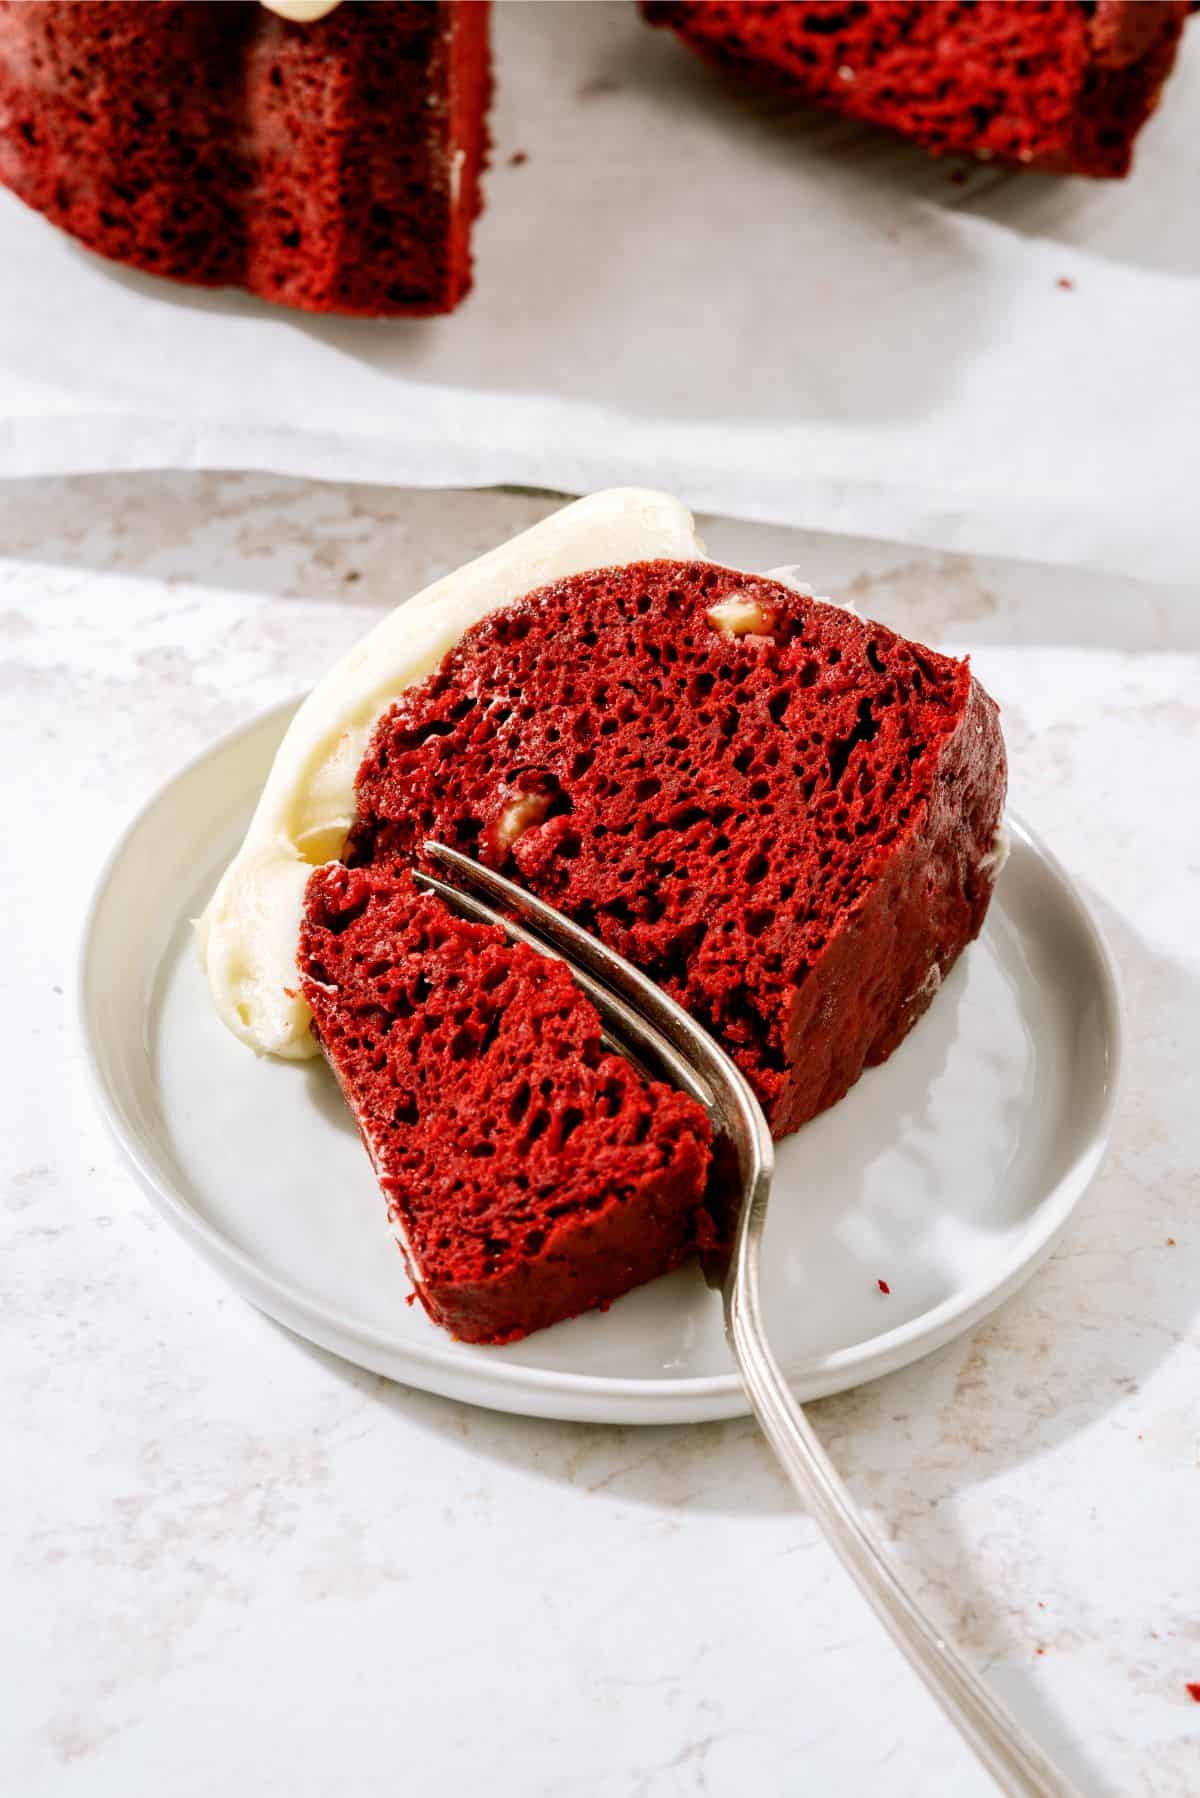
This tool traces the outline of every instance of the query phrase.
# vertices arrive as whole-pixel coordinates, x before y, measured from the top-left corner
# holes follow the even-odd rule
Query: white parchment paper
[[[477,290],[454,317],[428,321],[338,321],[274,309],[240,294],[193,289],[131,273],[88,254],[0,191],[0,475],[149,467],[254,467],[327,478],[435,486],[517,483],[574,491],[627,482],[670,488],[695,507],[762,520],[1186,580],[1200,561],[1197,436],[1200,408],[1200,20],[1141,144],[1130,181],[1104,184],[941,164],[882,135],[730,88],[668,34],[646,28],[631,5],[502,4],[496,6],[497,94],[494,160],[477,237]]]

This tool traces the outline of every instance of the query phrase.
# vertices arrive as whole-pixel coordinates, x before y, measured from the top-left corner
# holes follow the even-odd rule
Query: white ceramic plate
[[[620,1422],[686,1421],[735,1415],[747,1409],[723,1339],[719,1302],[690,1267],[639,1289],[611,1307],[500,1349],[454,1344],[405,1301],[409,1285],[365,1153],[323,1061],[292,1065],[253,1057],[214,1018],[189,928],[238,842],[293,707],[274,710],[204,754],[162,788],[119,842],[99,883],[85,934],[79,991],[84,1038],[106,1118],[147,1192],[172,1223],[257,1306],[316,1343],[395,1380],[487,1406],[535,1415]],[[884,1067],[869,1072],[839,1105],[781,1145],[766,1241],[764,1306],[772,1339],[802,1398],[829,1393],[902,1366],[975,1323],[1027,1278],[1051,1249],[1098,1165],[1109,1132],[1120,1049],[1120,1006],[1110,959],[1084,905],[1055,861],[1019,827],[982,936],[961,959],[923,1021]]]

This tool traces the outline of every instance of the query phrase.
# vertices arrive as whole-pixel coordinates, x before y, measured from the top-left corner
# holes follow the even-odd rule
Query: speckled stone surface
[[[487,1790],[504,1798],[742,1797],[980,1798],[991,1789],[858,1600],[747,1422],[645,1431],[539,1423],[485,1413],[383,1383],[300,1343],[234,1297],[146,1207],[93,1111],[71,1014],[74,950],[90,888],[112,836],[165,775],[223,731],[308,682],[387,604],[550,509],[551,500],[520,494],[418,495],[245,476],[155,474],[10,484],[0,489],[0,722],[5,742],[3,1266],[0,1791],[14,1796],[319,1798]],[[829,538],[706,524],[713,553],[750,564],[803,563],[813,581],[910,634],[973,652],[979,674],[1004,705],[1016,805],[1081,881],[1108,932],[1125,980],[1130,1046],[1114,1152],[1055,1259],[986,1325],[907,1371],[812,1408],[818,1430],[925,1601],[1088,1795],[1193,1798],[1200,1781],[1200,1554],[1200,805],[1200,595]]]

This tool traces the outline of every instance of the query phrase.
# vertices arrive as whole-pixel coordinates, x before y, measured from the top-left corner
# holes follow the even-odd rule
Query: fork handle
[[[727,1334],[755,1415],[793,1486],[902,1652],[1008,1798],[1080,1798],[1078,1793],[923,1614],[860,1517],[847,1490],[775,1361],[759,1319],[756,1289],[747,1298],[746,1281],[739,1281],[727,1304]]]
[[[774,1155],[766,1119],[742,1071],[695,1020],[639,970],[546,903],[451,847],[429,840],[422,846],[429,861],[452,876],[474,898],[501,904],[504,914],[485,907],[485,915],[513,935],[513,913],[542,949],[548,945],[564,956],[577,978],[581,968],[601,986],[587,988],[603,1009],[606,1025],[638,1050],[653,1040],[672,1057],[672,1075],[708,1109],[734,1149],[742,1198],[729,1263],[714,1253],[709,1274],[722,1280],[728,1338],[753,1408],[766,1435],[797,1490],[896,1642],[1009,1798],[1078,1798],[1074,1791],[925,1618],[861,1522],[846,1491],[774,1360],[761,1321],[758,1296],[758,1261],[769,1196]],[[456,886],[429,880],[450,902],[463,903]]]

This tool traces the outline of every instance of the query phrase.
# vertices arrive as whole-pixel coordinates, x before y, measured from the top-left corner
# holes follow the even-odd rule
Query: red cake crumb
[[[747,1072],[778,1136],[840,1099],[866,1066],[883,1061],[904,1038],[985,916],[993,885],[992,847],[1005,791],[1005,760],[995,707],[967,667],[778,583],[705,563],[660,561],[583,574],[532,594],[474,627],[426,680],[407,691],[379,724],[358,775],[358,815],[347,851],[351,862],[415,858],[430,835],[500,867],[635,962],[717,1035]]]
[[[433,314],[454,308],[471,286],[469,227],[479,210],[490,81],[486,4],[479,0],[349,0],[313,24],[290,23],[251,0],[0,0],[0,182],[101,255],[149,272],[206,285],[234,284],[272,301],[313,311],[371,315]]]
[[[839,0],[788,0],[768,5],[745,0],[642,0],[642,10],[651,23],[669,26],[711,61],[832,110],[909,135],[936,153],[962,153],[1060,172],[1112,177],[1127,174],[1134,138],[1153,108],[1175,57],[1190,0]]]
[[[1072,278],[1064,276],[1057,277],[1056,286],[1060,289],[1066,291],[1073,291],[1075,284]]]
[[[891,1289],[889,1283],[882,1279],[877,1279],[877,1286],[880,1293],[886,1296],[890,1295]]]
[[[1200,1704],[1200,1682],[1188,1682],[1185,1689],[1194,1702]]]
[[[508,1341],[611,1300],[683,1261],[696,1244],[709,1164],[710,1127],[704,1111],[680,1091],[644,1079],[628,1062],[602,1048],[599,1016],[561,963],[507,941],[502,931],[458,919],[437,897],[417,892],[407,865],[385,857],[368,868],[323,867],[309,879],[300,947],[301,980],[321,1046],[338,1079],[380,1179],[417,1294],[433,1320],[470,1343]]]

